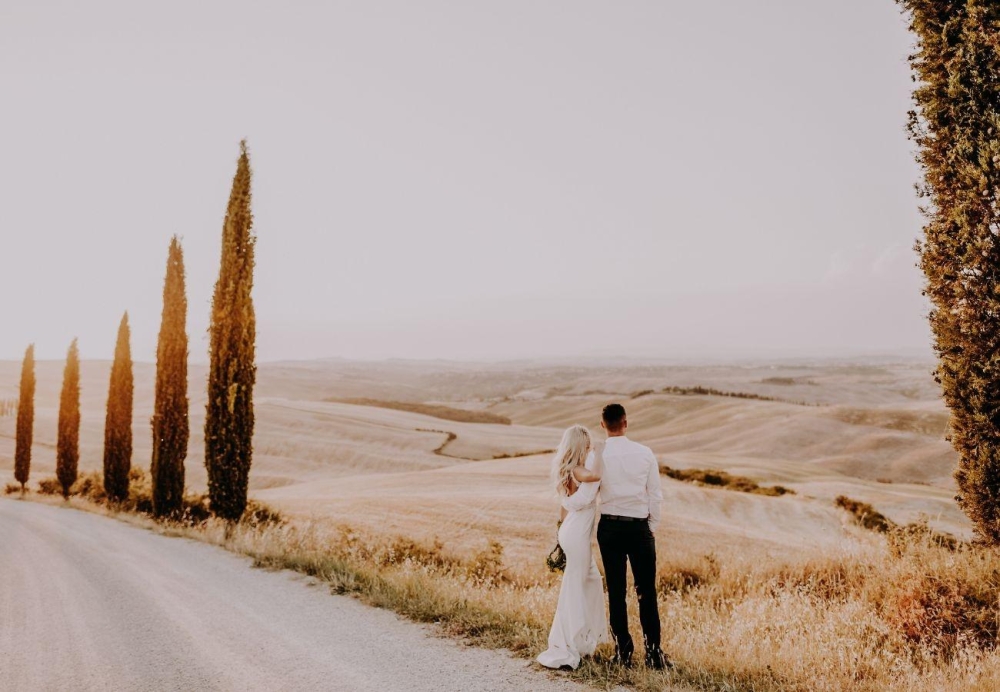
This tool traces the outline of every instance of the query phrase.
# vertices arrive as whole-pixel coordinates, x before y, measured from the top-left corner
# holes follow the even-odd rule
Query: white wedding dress
[[[566,568],[562,579],[556,611],[548,639],[548,649],[537,657],[538,662],[547,667],[556,669],[566,666],[577,669],[582,656],[593,654],[598,644],[607,641],[607,626],[602,579],[593,556],[592,541],[596,509],[596,499],[599,483],[583,483],[576,492],[562,501],[568,512],[558,532],[558,541],[566,555]],[[592,454],[588,459],[587,467],[591,468],[594,459]]]

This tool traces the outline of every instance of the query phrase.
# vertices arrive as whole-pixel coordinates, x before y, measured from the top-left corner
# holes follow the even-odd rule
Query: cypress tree
[[[189,436],[187,381],[188,339],[186,332],[187,307],[183,253],[178,238],[174,235],[169,248],[163,296],[163,305],[158,343],[154,413],[152,418],[153,452],[151,465],[153,510],[156,516],[168,516],[178,514],[182,507],[185,477],[185,461]]]
[[[127,500],[129,489],[129,473],[131,468],[133,399],[134,388],[133,377],[133,367],[130,349],[130,331],[127,311],[121,321],[118,332],[115,356],[111,371],[106,416],[103,465],[105,492],[110,500],[119,501]]]
[[[25,486],[29,479],[30,472],[31,450],[33,439],[34,399],[36,382],[35,377],[34,347],[32,343],[26,350],[22,366],[16,426],[15,471],[15,480],[21,484],[21,495],[25,493]]]
[[[1000,63],[1000,3],[983,0],[896,0],[905,12],[916,41],[916,51],[909,59],[916,85],[908,127],[924,177],[918,189],[923,198],[924,234],[917,246],[926,280],[924,293],[931,301],[930,320],[938,362],[935,375],[951,413],[949,438],[960,456],[957,472],[958,502],[971,519],[979,536],[989,543],[1000,544],[1000,236]]]
[[[79,455],[80,403],[80,370],[77,340],[74,338],[69,349],[66,362],[60,400],[58,423],[56,476],[63,490],[63,498],[68,498],[70,489],[77,479]]]
[[[253,389],[255,382],[255,314],[251,295],[253,280],[255,237],[252,231],[251,195],[251,169],[244,139],[234,178],[223,230],[220,270],[213,298],[210,328],[210,368],[205,429],[205,457],[211,510],[218,516],[231,521],[238,520],[246,509],[249,472],[252,460],[252,439],[254,426]]]

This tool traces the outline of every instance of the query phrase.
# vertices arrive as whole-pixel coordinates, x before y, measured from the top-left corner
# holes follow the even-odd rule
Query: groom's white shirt
[[[642,518],[648,518],[650,529],[654,531],[660,522],[662,495],[658,461],[650,449],[623,436],[608,437],[603,456],[604,465],[601,483],[583,483],[576,493],[563,499],[562,506],[571,511],[585,507],[593,500],[599,488],[602,514]],[[593,468],[595,453],[591,452],[585,464],[588,469]]]

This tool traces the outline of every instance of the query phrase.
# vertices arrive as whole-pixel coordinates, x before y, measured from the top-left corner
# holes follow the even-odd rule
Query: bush
[[[276,510],[255,500],[249,500],[246,510],[240,522],[253,526],[268,526],[285,524],[287,520]],[[186,513],[190,518],[203,512],[205,517],[198,521],[203,521],[210,516],[207,496],[200,496],[200,501],[190,502],[186,508]],[[191,500],[198,500],[198,498],[191,498]]]
[[[5,494],[10,495],[21,492],[21,488],[20,484],[14,483],[7,483],[4,490]]]
[[[555,453],[556,449],[545,449],[540,450],[525,452],[494,454],[492,458],[496,460],[520,458],[532,456],[536,456]]]
[[[57,477],[42,478],[38,483],[39,493],[46,495],[61,495],[63,491],[62,486]]]
[[[925,519],[918,522],[914,522],[897,528],[889,534],[890,547],[895,554],[900,554],[906,546],[916,543],[922,543],[932,547],[941,548],[954,552],[965,544],[953,535],[931,529]]]
[[[996,572],[988,582],[974,581],[957,574],[950,578],[937,575],[912,574],[898,586],[887,615],[888,620],[912,645],[946,658],[950,657],[960,645],[974,644],[977,648],[986,649],[996,647],[998,631],[996,609],[998,593],[998,580]]]
[[[98,503],[103,503],[107,498],[103,480],[103,474],[94,471],[80,473],[76,481],[71,487],[69,493],[72,496],[79,496]]]
[[[841,495],[835,499],[836,506],[849,512],[856,523],[864,528],[881,533],[885,533],[897,527],[897,525],[875,509],[872,505]]]
[[[676,480],[707,486],[719,487],[740,492],[770,496],[780,496],[788,494],[795,494],[792,490],[779,485],[773,486],[761,486],[755,481],[747,477],[732,475],[723,471],[699,469],[674,469],[663,464],[660,468],[660,473]]]

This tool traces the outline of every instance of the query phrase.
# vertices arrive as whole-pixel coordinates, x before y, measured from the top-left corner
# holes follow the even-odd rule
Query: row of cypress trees
[[[214,293],[210,329],[210,365],[205,430],[205,461],[208,473],[210,509],[218,516],[235,522],[246,509],[254,424],[253,391],[255,383],[255,314],[252,298],[255,239],[252,229],[251,194],[251,172],[247,147],[243,140],[223,228],[220,270]],[[154,410],[151,422],[153,441],[151,467],[153,512],[157,516],[177,516],[183,509],[185,462],[189,438],[187,305],[183,251],[179,239],[174,235],[169,248],[164,285],[162,314],[158,342]],[[111,369],[105,428],[103,469],[104,487],[108,499],[119,502],[128,498],[131,463],[134,383],[127,312],[119,325],[114,362]],[[56,475],[65,498],[78,477],[80,409],[80,367],[78,345],[75,338],[68,351],[61,392],[58,425]],[[34,416],[35,373],[34,344],[27,348],[22,367],[16,430],[15,477],[23,492],[29,479]]]

